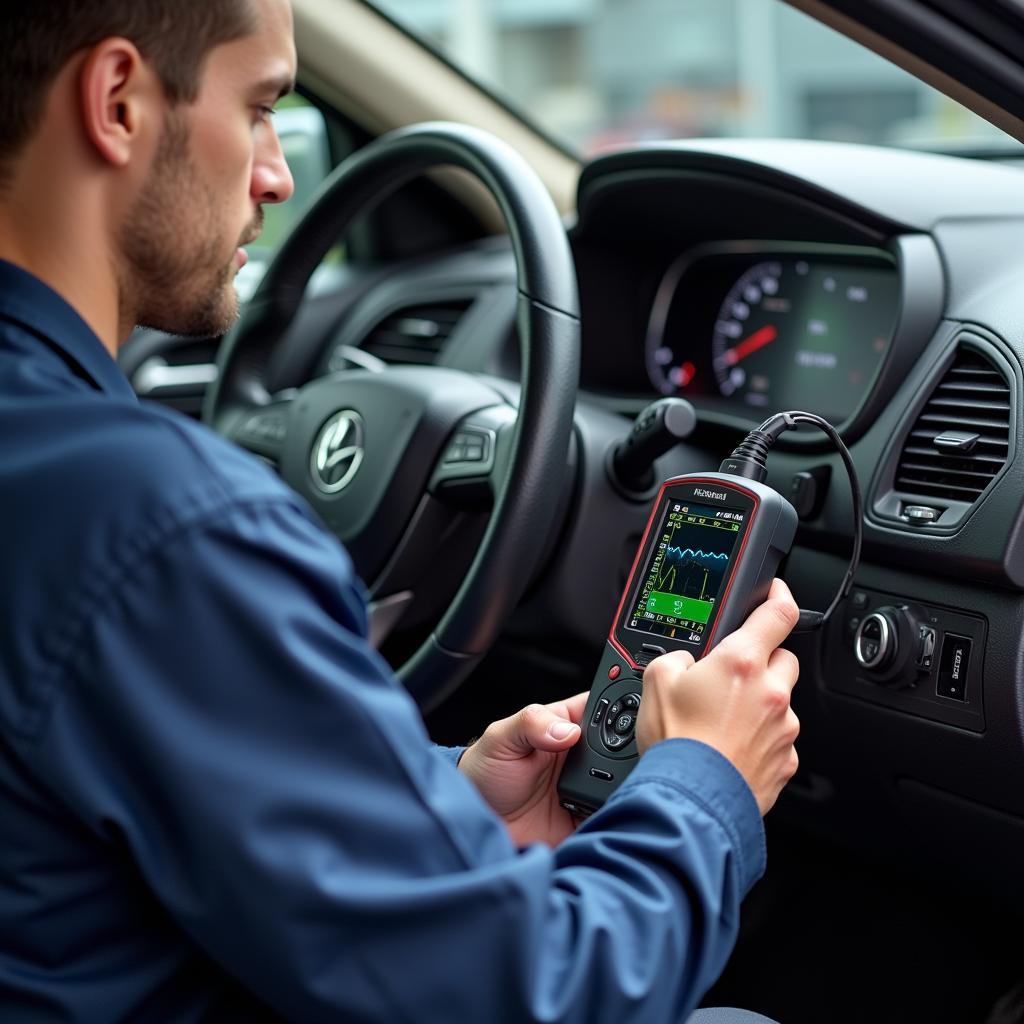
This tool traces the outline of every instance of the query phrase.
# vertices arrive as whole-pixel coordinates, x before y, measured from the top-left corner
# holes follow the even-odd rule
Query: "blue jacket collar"
[[[102,392],[118,397],[134,399],[135,395],[123,373],[95,333],[69,303],[55,291],[33,275],[11,263],[0,260],[0,317],[17,323],[50,344],[77,372]]]

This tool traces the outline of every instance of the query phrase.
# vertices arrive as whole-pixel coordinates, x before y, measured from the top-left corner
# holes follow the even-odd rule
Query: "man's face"
[[[256,16],[255,32],[210,52],[196,103],[169,110],[149,176],[121,230],[121,287],[124,304],[134,309],[137,322],[176,334],[211,337],[227,331],[239,312],[234,280],[246,257],[240,247],[254,240],[262,225],[262,203],[286,201],[294,188],[268,111],[294,79],[296,61],[290,7],[286,0],[251,0]]]

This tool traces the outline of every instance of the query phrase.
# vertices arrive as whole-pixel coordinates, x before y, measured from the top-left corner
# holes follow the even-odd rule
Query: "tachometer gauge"
[[[712,365],[720,393],[725,397],[742,396],[749,405],[767,405],[778,363],[770,349],[785,330],[785,322],[793,310],[783,280],[783,265],[776,260],[756,264],[745,272],[727,293],[716,318],[712,339]],[[786,268],[791,273],[807,273],[805,263]]]

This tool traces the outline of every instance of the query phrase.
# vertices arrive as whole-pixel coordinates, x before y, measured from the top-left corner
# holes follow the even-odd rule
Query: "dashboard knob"
[[[855,635],[854,652],[858,663],[866,670],[883,671],[891,665],[896,656],[898,648],[898,627],[896,619],[897,610],[886,607],[877,610],[864,618],[859,625]]]

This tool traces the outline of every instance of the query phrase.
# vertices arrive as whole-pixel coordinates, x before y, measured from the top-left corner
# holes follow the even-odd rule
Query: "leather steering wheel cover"
[[[521,396],[508,475],[499,490],[487,530],[462,587],[431,637],[397,673],[424,710],[434,706],[453,691],[481,658],[528,585],[556,515],[565,474],[579,372],[579,308],[574,265],[564,227],[546,189],[523,158],[505,143],[475,128],[438,122],[404,128],[381,137],[343,162],[325,182],[278,251],[260,285],[218,353],[219,376],[207,393],[203,420],[224,431],[237,417],[269,402],[264,376],[271,354],[298,311],[310,277],[351,221],[415,176],[437,166],[455,165],[475,175],[496,198],[509,230],[517,271],[519,298],[518,321],[523,371]]]

